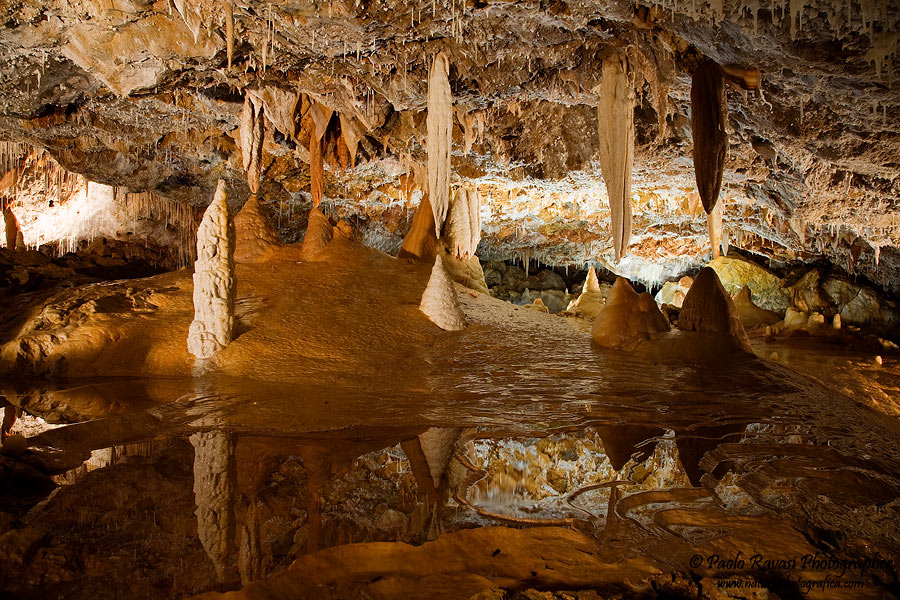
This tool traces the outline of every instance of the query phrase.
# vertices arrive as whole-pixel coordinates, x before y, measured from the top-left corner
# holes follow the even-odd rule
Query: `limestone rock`
[[[6,247],[11,250],[16,250],[18,247],[18,241],[22,234],[16,216],[8,206],[3,209],[3,215],[5,231]]]
[[[550,313],[548,308],[540,297],[538,297],[530,304],[526,304],[522,307],[539,311],[545,313]]]
[[[793,306],[796,310],[808,312],[813,311],[820,312],[824,314],[835,310],[835,302],[825,291],[822,286],[822,275],[817,269],[811,269],[792,285],[785,289],[790,295]]]
[[[235,255],[235,261],[245,263],[260,262],[268,258],[272,250],[280,245],[277,234],[263,211],[256,194],[252,194],[234,219],[234,225],[236,236]]]
[[[691,277],[686,276],[675,282],[665,282],[662,287],[655,297],[658,304],[667,304],[679,308],[681,307],[685,296],[694,281]]]
[[[721,334],[735,343],[744,350],[751,351],[749,340],[732,299],[720,282],[715,270],[705,266],[696,277],[683,303],[679,317],[678,325],[680,330]]]
[[[805,329],[809,320],[809,316],[807,312],[803,311],[799,311],[789,307],[786,311],[784,319],[784,324],[786,328],[795,329]]]
[[[752,329],[765,325],[772,325],[782,320],[780,316],[776,313],[759,308],[752,301],[750,287],[744,286],[740,292],[733,297],[734,304],[741,322],[747,330]]]
[[[108,28],[93,21],[81,21],[69,29],[67,42],[62,48],[62,54],[84,70],[95,74],[111,91],[120,96],[126,96],[136,89],[152,88],[169,69],[169,62],[174,59],[193,58],[211,58],[217,50],[216,44],[212,38],[204,34],[194,37],[184,25],[162,12],[155,12],[145,17],[127,21],[119,27]]]
[[[455,331],[464,329],[466,325],[465,317],[461,309],[453,284],[444,267],[441,257],[437,255],[435,260],[431,275],[426,288],[423,294],[419,308],[429,319],[439,327],[447,331]]]
[[[638,295],[625,278],[618,277],[603,308],[596,316],[592,330],[592,339],[595,344],[609,348],[630,348],[650,338],[650,334],[668,331],[670,327],[667,319],[660,311],[650,294],[646,292]]]
[[[236,285],[234,270],[235,230],[228,211],[224,180],[220,180],[213,200],[205,212],[197,234],[197,258],[193,275],[194,289],[193,293],[194,319],[190,326],[187,343],[189,351],[199,359],[208,359],[231,342],[234,323],[234,305]]]
[[[739,257],[718,257],[710,262],[708,266],[715,270],[721,284],[730,295],[738,294],[744,286],[748,286],[752,293],[755,305],[782,315],[790,304],[790,294],[781,286],[781,281],[776,275],[754,263]]]
[[[443,258],[443,264],[448,274],[452,280],[469,288],[485,294],[489,293],[482,266],[477,256],[473,255],[467,256],[463,258],[459,258],[453,254],[442,254]]]

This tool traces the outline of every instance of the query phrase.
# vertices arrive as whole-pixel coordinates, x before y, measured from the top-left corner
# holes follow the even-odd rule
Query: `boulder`
[[[750,288],[745,285],[740,292],[733,297],[735,307],[742,324],[744,325],[745,329],[753,329],[765,325],[772,325],[782,320],[778,314],[758,307],[752,301]]]
[[[782,287],[780,279],[768,270],[754,263],[739,257],[718,257],[707,265],[715,271],[719,281],[729,295],[737,294],[745,286],[749,287],[752,293],[755,304],[761,308],[775,312],[782,315],[791,303],[790,293]]]

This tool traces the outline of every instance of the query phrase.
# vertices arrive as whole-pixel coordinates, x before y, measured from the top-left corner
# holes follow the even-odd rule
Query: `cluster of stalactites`
[[[472,186],[458,188],[453,197],[444,229],[444,234],[451,251],[459,258],[467,258],[475,255],[478,244],[481,238],[480,199],[477,189]]]
[[[624,56],[615,56],[603,61],[598,113],[601,169],[609,197],[614,253],[617,262],[626,254],[632,231],[631,182],[634,148],[634,133],[633,116],[635,95],[627,73],[627,61]]]
[[[234,264],[235,236],[234,226],[228,210],[224,181],[220,180],[213,200],[205,212],[197,233],[197,259],[193,276],[194,287],[193,292],[194,318],[190,326],[187,343],[189,352],[199,359],[208,359],[227,345],[232,339],[234,320],[234,305],[236,285]]]

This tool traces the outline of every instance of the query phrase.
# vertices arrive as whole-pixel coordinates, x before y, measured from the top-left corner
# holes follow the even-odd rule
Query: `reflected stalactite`
[[[594,429],[600,437],[607,455],[613,468],[618,472],[633,457],[636,462],[643,462],[652,454],[656,444],[655,438],[664,434],[664,430],[660,428],[625,425],[615,426],[595,426]]]

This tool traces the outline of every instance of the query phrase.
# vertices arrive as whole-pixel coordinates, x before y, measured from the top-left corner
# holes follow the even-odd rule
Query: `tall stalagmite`
[[[716,258],[720,256],[720,251],[722,243],[722,224],[724,208],[724,203],[716,203],[715,207],[707,214],[708,233],[711,246],[712,257]]]
[[[264,105],[257,97],[251,94],[246,94],[240,120],[240,138],[243,167],[247,173],[248,185],[252,194],[258,194],[262,170],[261,160],[263,140],[265,131],[264,113]]]
[[[235,231],[228,210],[224,181],[220,179],[214,198],[205,213],[197,233],[197,259],[193,276],[193,289],[194,319],[190,326],[187,343],[189,351],[199,359],[207,359],[226,346],[232,339],[234,316],[234,304],[236,283],[234,269]]]
[[[601,290],[595,268],[591,264],[586,279],[583,285],[582,293],[588,293],[601,292]]]
[[[634,127],[633,123],[634,93],[626,73],[627,63],[625,57],[612,57],[603,61],[602,78],[598,111],[601,169],[609,197],[614,249],[616,261],[620,260],[627,252],[632,229],[631,180],[634,149]]]
[[[194,448],[194,488],[197,522],[197,533],[203,547],[215,568],[218,580],[223,583],[234,578],[235,528],[236,470],[234,458],[235,444],[233,436],[219,431],[193,433],[189,438]]]
[[[705,60],[694,72],[692,78],[691,99],[693,147],[693,156],[696,182],[699,194],[706,213],[710,214],[716,205],[723,175],[727,145],[727,112],[724,93],[724,82],[721,67],[712,60]]]
[[[453,114],[451,90],[449,83],[449,64],[445,54],[441,52],[435,56],[429,77],[428,94],[427,128],[428,192],[434,216],[436,235],[440,236],[440,232],[449,208],[450,160],[452,137],[452,120]]]
[[[462,330],[466,327],[466,321],[458,300],[454,286],[443,264],[441,257],[437,254],[431,275],[421,300],[419,308],[432,322],[442,329],[450,331]]]

